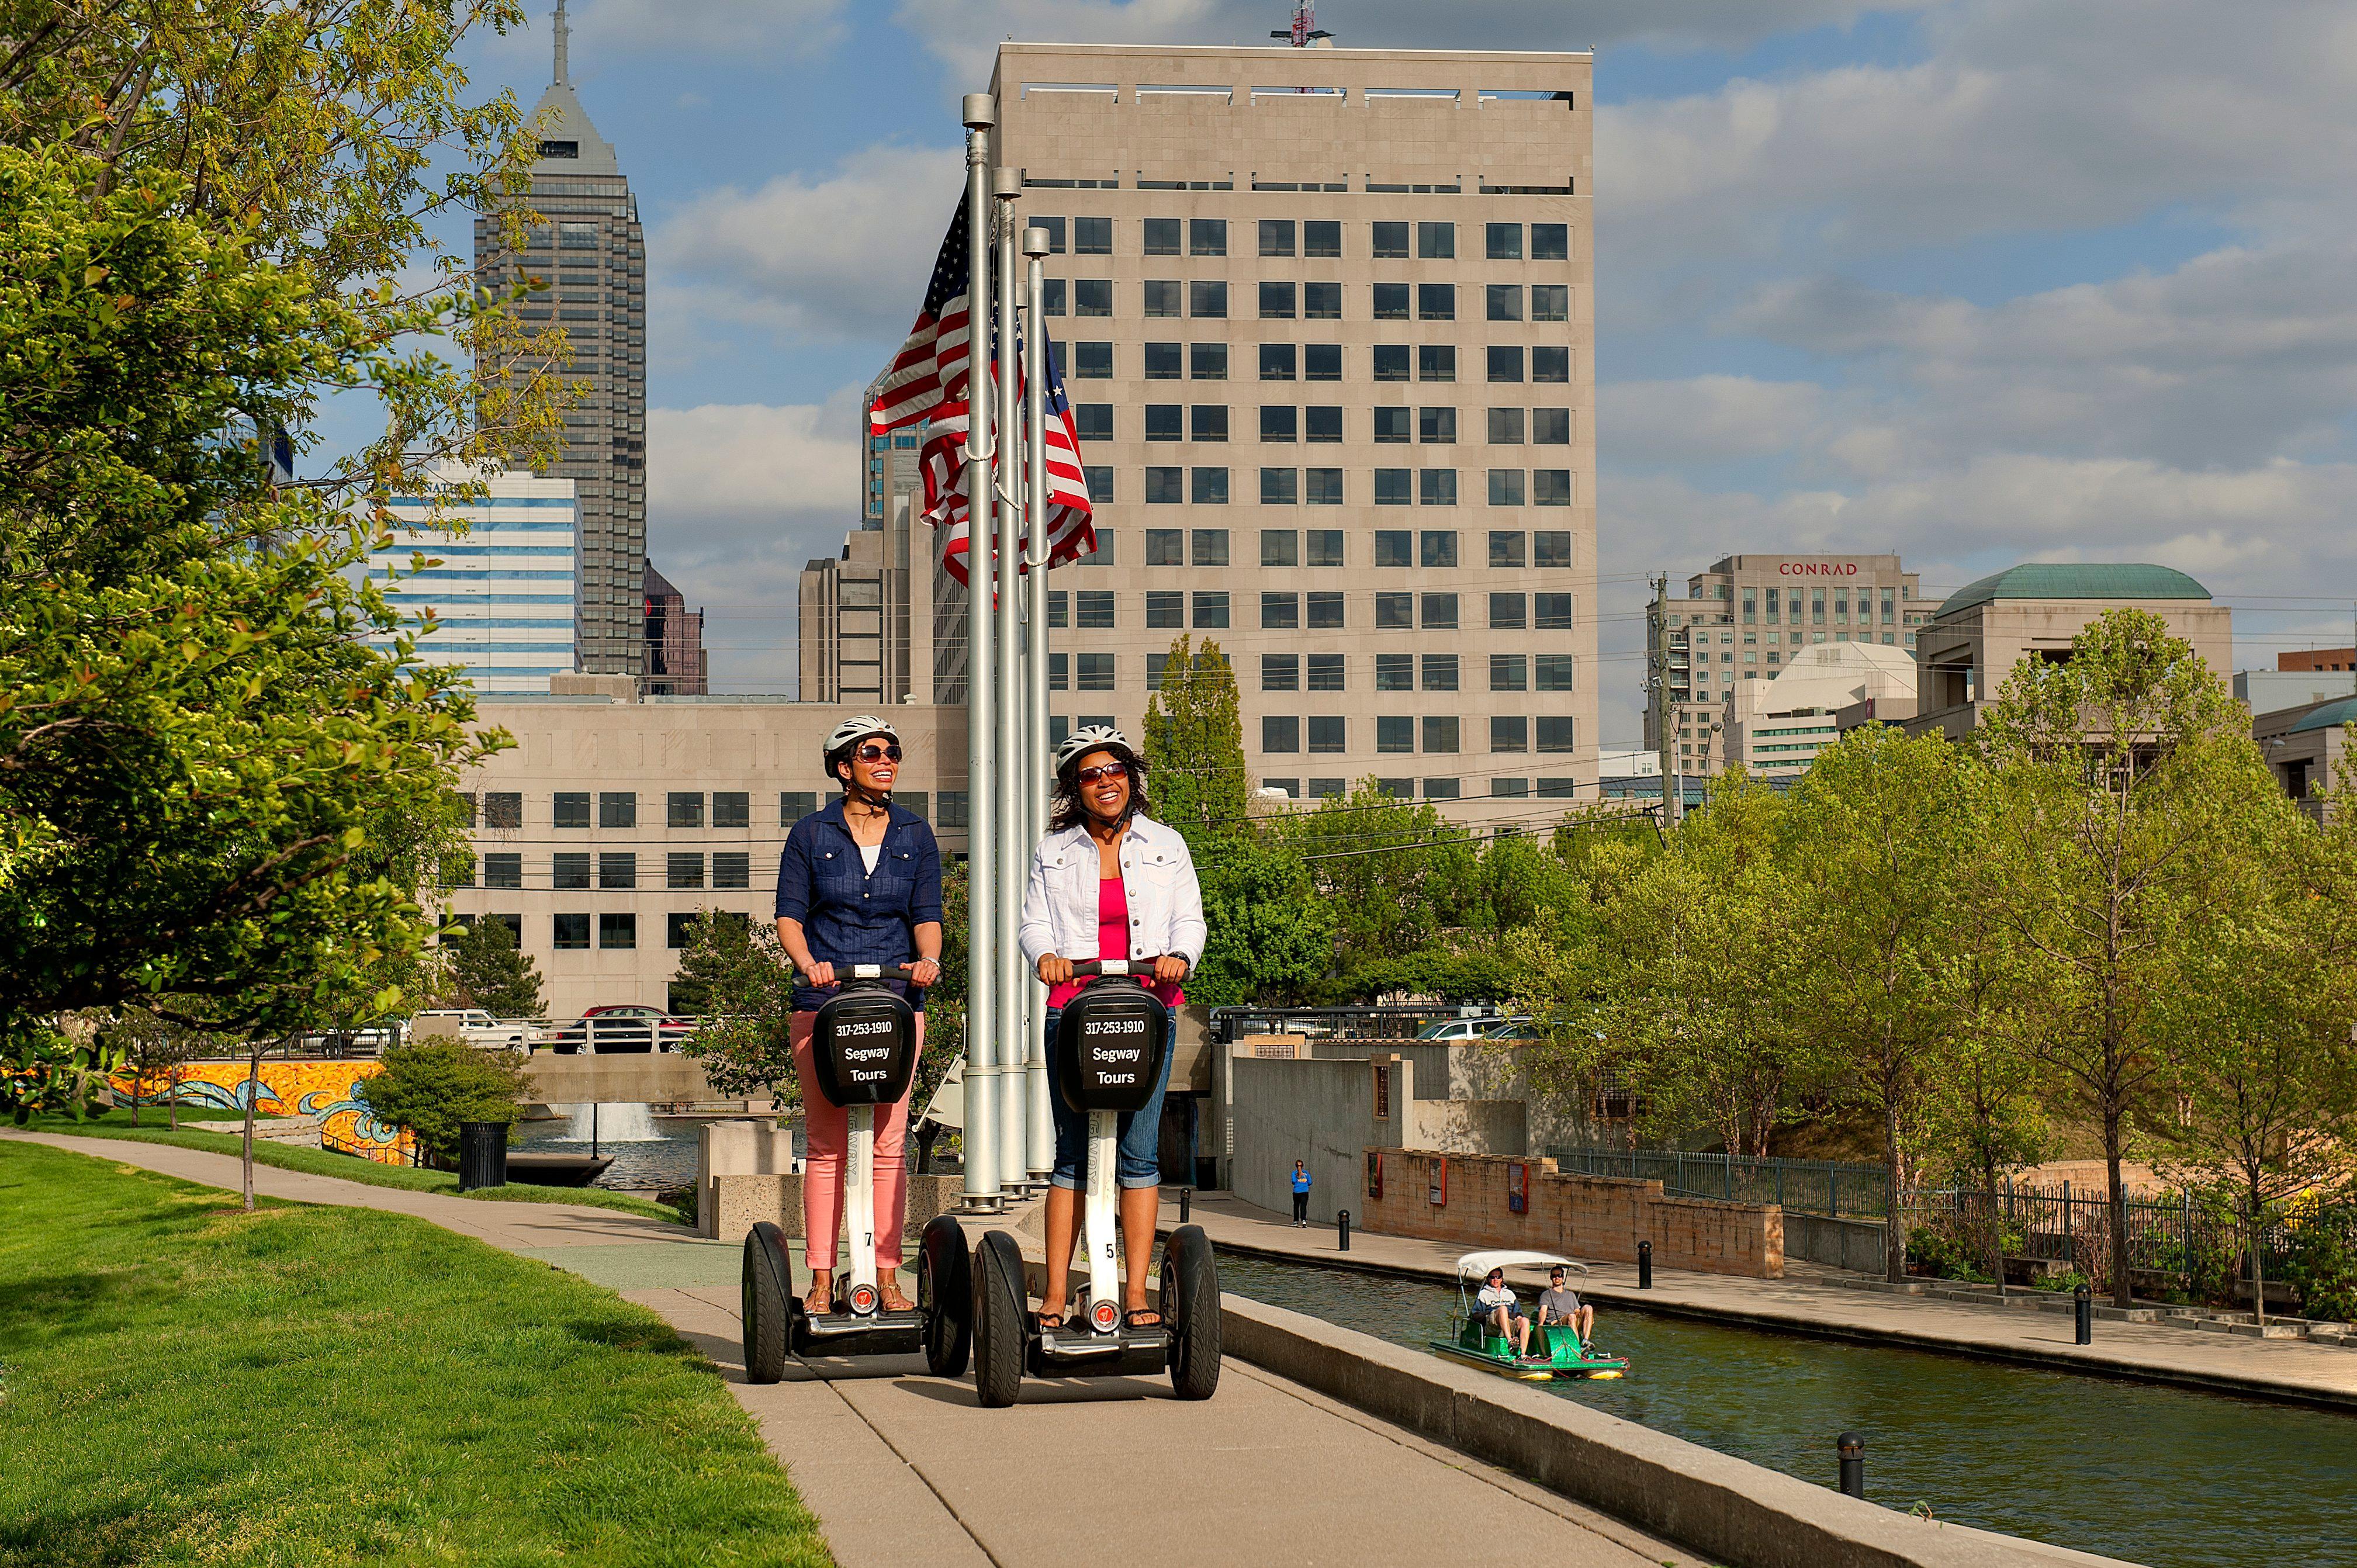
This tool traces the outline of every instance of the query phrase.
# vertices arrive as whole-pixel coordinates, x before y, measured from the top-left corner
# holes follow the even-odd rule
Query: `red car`
[[[586,1046],[594,1054],[646,1053],[651,1051],[675,1051],[693,1031],[693,1021],[665,1014],[662,1010],[641,1004],[608,1004],[587,1009],[579,1020],[558,1030],[552,1046],[558,1054],[576,1054]]]

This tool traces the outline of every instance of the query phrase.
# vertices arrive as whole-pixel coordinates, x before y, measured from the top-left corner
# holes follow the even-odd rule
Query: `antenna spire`
[[[554,81],[559,85],[569,85],[569,27],[567,23],[565,0],[556,0],[554,26]]]
[[[1331,36],[1315,27],[1315,0],[1295,0],[1291,25],[1289,30],[1274,30],[1269,34],[1272,38],[1288,42],[1291,48],[1307,48]]]

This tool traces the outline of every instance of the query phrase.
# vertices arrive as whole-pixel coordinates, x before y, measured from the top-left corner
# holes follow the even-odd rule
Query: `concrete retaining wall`
[[[1825,1266],[1878,1275],[1886,1272],[1884,1227],[1878,1221],[1845,1219],[1785,1211],[1783,1219],[1785,1254],[1788,1260],[1802,1260]]]
[[[1390,1060],[1389,1116],[1376,1118],[1373,1072],[1364,1060],[1319,1061],[1254,1058],[1227,1047],[1222,1059],[1228,1111],[1227,1180],[1235,1196],[1278,1213],[1290,1214],[1290,1175],[1295,1160],[1303,1160],[1312,1177],[1309,1215],[1320,1223],[1331,1223],[1339,1208],[1355,1208],[1364,1146],[1369,1141],[1400,1143],[1410,1137],[1414,1074],[1410,1064]]]
[[[575,1104],[593,1101],[664,1103],[704,1101],[715,1099],[699,1060],[671,1053],[559,1054],[543,1051],[533,1054],[528,1068],[532,1097],[548,1104]]]
[[[741,1240],[756,1223],[765,1220],[778,1224],[787,1237],[803,1236],[802,1176],[796,1174],[728,1176],[713,1178],[711,1200],[698,1208],[699,1228],[705,1235],[725,1240]],[[963,1196],[962,1176],[909,1176],[903,1220],[904,1252],[912,1258],[917,1236],[932,1218],[958,1208]]]
[[[1954,1525],[1919,1520],[1642,1427],[1564,1399],[1290,1312],[1231,1294],[1222,1296],[1222,1338],[1228,1353],[1431,1439],[1518,1474],[1566,1496],[1739,1568],[2019,1568],[2060,1563],[2095,1564],[2109,1561]]]
[[[1552,1160],[1513,1161],[1503,1157],[1457,1155],[1395,1147],[1361,1150],[1355,1222],[1382,1234],[1449,1241],[1469,1249],[1512,1247],[1559,1251],[1584,1261],[1631,1262],[1640,1240],[1650,1240],[1657,1265],[1759,1278],[1781,1278],[1784,1263],[1783,1215],[1779,1207],[1663,1197],[1659,1182],[1558,1174]],[[1523,1167],[1528,1204],[1520,1213],[1508,1206],[1509,1182],[1515,1165]],[[1381,1158],[1381,1194],[1368,1192],[1367,1157]]]

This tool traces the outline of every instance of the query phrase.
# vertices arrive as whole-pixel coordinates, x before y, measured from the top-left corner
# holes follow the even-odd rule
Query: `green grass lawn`
[[[247,1216],[231,1194],[38,1145],[0,1142],[0,1563],[70,1568],[203,1563],[292,1568],[318,1564],[825,1564],[831,1559],[811,1517],[718,1376],[660,1318],[570,1274],[515,1258],[404,1215],[273,1202]]]
[[[316,1175],[330,1176],[368,1185],[438,1192],[488,1200],[565,1203],[604,1208],[673,1221],[683,1219],[673,1208],[600,1188],[512,1184],[458,1194],[456,1173],[384,1165],[314,1147],[271,1143],[256,1138],[255,1163]],[[159,1122],[147,1124],[158,1113],[151,1108],[142,1111],[143,1126],[132,1128],[127,1110],[111,1109],[78,1122],[69,1114],[33,1118],[28,1130],[63,1134],[124,1139],[239,1155],[243,1143],[240,1132],[190,1130],[185,1111],[182,1129],[175,1133]]]

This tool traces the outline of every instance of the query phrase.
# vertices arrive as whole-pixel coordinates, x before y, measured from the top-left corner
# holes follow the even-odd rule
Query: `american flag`
[[[1045,462],[1048,493],[1045,520],[1049,568],[1060,565],[1096,550],[1092,509],[1071,413],[1058,368],[1051,340],[1044,346]],[[937,404],[928,426],[920,459],[927,521],[945,532],[942,564],[958,582],[966,584],[970,537],[964,446],[968,429],[968,403],[962,401]],[[1021,445],[1013,433],[1006,433],[1000,451],[1014,456]],[[1025,548],[1031,546],[1028,532],[1021,536]]]
[[[870,414],[872,434],[879,435],[917,422],[944,403],[963,400],[971,340],[967,205],[962,200],[937,258],[916,323],[879,386]]]

